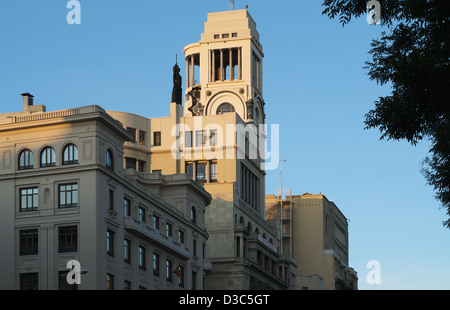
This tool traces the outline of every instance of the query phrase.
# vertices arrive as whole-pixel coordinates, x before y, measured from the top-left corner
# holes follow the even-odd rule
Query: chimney
[[[34,96],[29,93],[23,93],[21,94],[23,97],[23,111],[28,111],[31,109],[28,107],[33,106],[33,100]]]

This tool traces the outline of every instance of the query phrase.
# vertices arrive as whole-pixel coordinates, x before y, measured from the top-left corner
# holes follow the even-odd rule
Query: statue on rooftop
[[[170,102],[176,102],[176,103],[181,105],[182,103],[182,78],[179,73],[180,73],[180,69],[177,62],[173,68],[173,82],[172,101]]]

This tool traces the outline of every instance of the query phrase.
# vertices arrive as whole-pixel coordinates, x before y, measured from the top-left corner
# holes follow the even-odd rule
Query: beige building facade
[[[305,290],[340,290],[357,289],[357,274],[354,269],[349,266],[349,243],[348,220],[335,204],[321,194],[313,195],[308,193],[301,195],[288,195],[282,199],[278,196],[266,195],[266,218],[280,220],[282,224],[281,230],[282,238],[282,252],[292,254],[297,263],[297,288]]]
[[[265,221],[265,145],[266,141],[265,104],[263,97],[263,50],[255,22],[246,9],[209,14],[200,41],[184,47],[186,67],[184,102],[174,101],[167,105],[168,117],[150,118],[119,111],[106,111],[96,105],[46,113],[45,106],[33,106],[31,94],[23,94],[23,111],[0,115],[0,194],[2,198],[0,243],[8,254],[0,259],[0,267],[5,276],[0,279],[0,289],[36,288],[41,289],[74,288],[66,285],[67,263],[73,260],[79,261],[82,271],[80,289],[209,289],[213,290],[284,289],[298,289],[297,263],[290,252],[283,253],[277,221]],[[179,80],[174,69],[174,83]]]
[[[203,215],[211,197],[202,186],[183,174],[160,176],[123,168],[124,142],[134,138],[120,123],[98,106],[88,106],[60,111],[46,112],[44,106],[34,106],[32,94],[23,94],[23,112],[0,114],[0,242],[3,254],[0,260],[0,289],[170,289],[203,289],[206,275],[211,271],[211,262],[204,259],[204,248],[208,237]],[[82,272],[79,284],[70,285],[67,280],[68,263],[74,260],[79,262]]]
[[[296,289],[296,263],[291,257],[282,255],[280,251],[280,241],[275,225],[265,221],[265,173],[263,166],[266,133],[263,125],[265,120],[262,81],[262,65],[263,53],[255,23],[247,10],[209,13],[200,41],[185,47],[186,71],[184,99],[184,106],[172,101],[168,117],[146,119],[140,116],[123,112],[107,111],[110,115],[120,121],[128,131],[137,137],[142,133],[141,138],[125,143],[124,154],[126,165],[157,174],[185,173],[201,184],[213,199],[205,212],[205,225],[209,236],[206,242],[206,258],[212,260],[212,273],[206,277],[205,289],[238,289],[242,290],[263,288],[282,289]],[[138,141],[145,136],[150,145]]]

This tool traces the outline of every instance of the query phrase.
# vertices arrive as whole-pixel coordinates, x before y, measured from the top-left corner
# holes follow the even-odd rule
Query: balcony
[[[186,248],[184,244],[179,243],[172,239],[166,236],[157,230],[152,228],[145,223],[136,219],[129,217],[125,217],[124,222],[124,226],[127,230],[140,236],[144,238],[152,243],[162,247],[176,255],[183,257],[185,259],[191,258],[191,253],[190,249]]]

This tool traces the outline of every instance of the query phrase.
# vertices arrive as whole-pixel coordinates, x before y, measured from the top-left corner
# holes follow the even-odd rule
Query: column
[[[241,80],[242,80],[242,72],[241,55],[241,48],[239,48],[237,49],[238,55],[238,79]]]
[[[230,70],[229,68],[230,76],[230,81],[233,81],[234,77],[234,72],[233,59],[232,54],[233,56],[233,49],[230,48],[229,51],[229,62]]]
[[[222,82],[224,79],[224,75],[223,60],[224,56],[223,58],[223,49],[220,49],[220,67],[219,65],[220,69],[220,81]]]
[[[216,75],[215,66],[215,50],[212,50],[211,58],[212,64],[211,72],[212,72],[211,82],[215,82],[216,81],[215,79]]]
[[[190,85],[193,86],[194,86],[195,83],[194,82],[194,55],[191,55],[190,58]]]
[[[190,76],[189,67],[190,69],[189,64],[189,57],[190,56],[186,57],[186,88],[189,88],[189,80]]]

